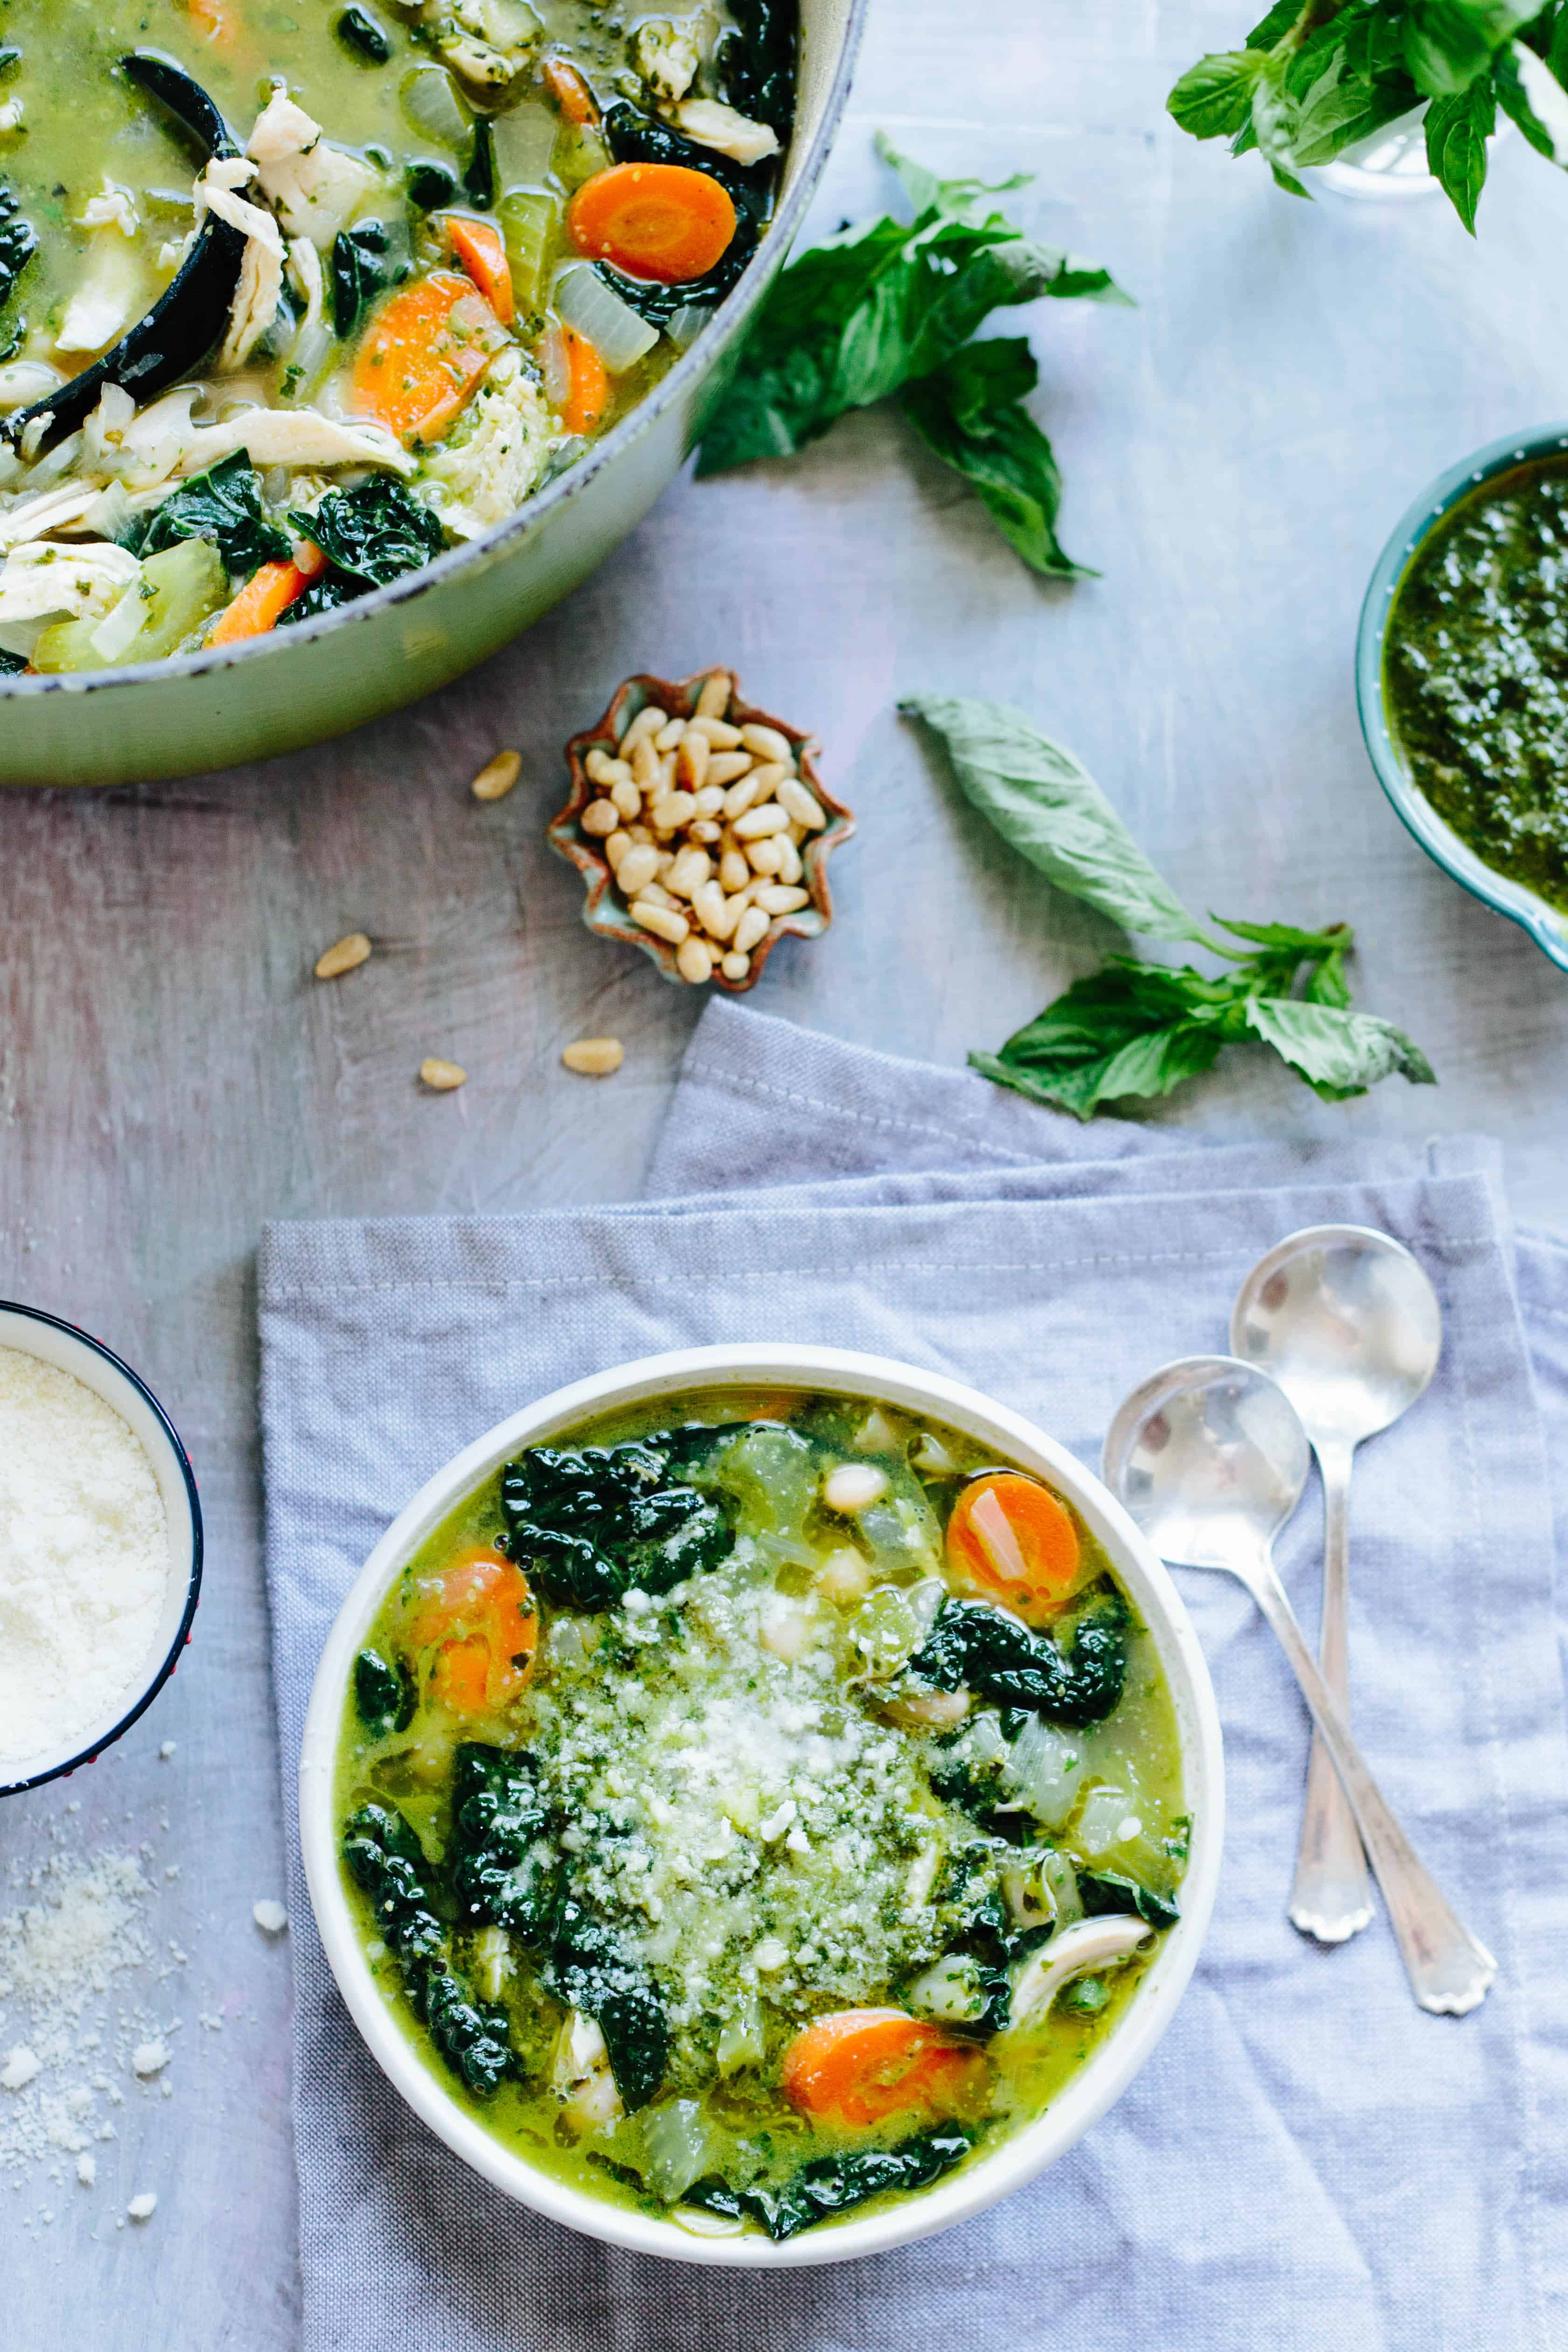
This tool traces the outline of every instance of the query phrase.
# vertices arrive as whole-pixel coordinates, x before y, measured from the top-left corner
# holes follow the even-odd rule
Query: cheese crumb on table
[[[150,2219],[156,2210],[158,2200],[153,2192],[141,2192],[131,2198],[127,2208],[127,2213],[131,2220],[138,2222],[143,2222]]]
[[[280,1935],[287,1926],[287,1915],[283,1905],[273,1898],[256,1901],[253,1906],[253,1917],[257,1927],[269,1935]]]
[[[82,2187],[89,2189],[96,2185],[97,2170],[96,2160],[89,2152],[78,2154],[76,2167],[78,2181]]]
[[[17,2044],[9,2053],[0,2072],[0,2087],[15,2092],[20,2090],[36,2078],[40,2071],[40,2061],[33,2051],[25,2044]]]
[[[169,2064],[172,2053],[161,2038],[137,2044],[132,2053],[132,2070],[139,2078],[147,2079],[156,2076]]]

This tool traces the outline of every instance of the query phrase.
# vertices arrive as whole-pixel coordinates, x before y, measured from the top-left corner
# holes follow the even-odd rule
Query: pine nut
[[[733,783],[725,794],[724,810],[726,822],[731,824],[752,806],[764,790],[760,782],[755,775],[748,775]]]
[[[677,896],[692,898],[697,888],[708,880],[712,871],[712,862],[706,851],[694,846],[685,849],[677,856],[666,877],[666,887]]]
[[[607,788],[623,778],[630,778],[632,771],[626,759],[612,756],[597,744],[590,749],[584,761],[585,770],[591,780],[601,783]]]
[[[342,938],[323,952],[315,964],[314,974],[319,980],[330,980],[343,975],[363,964],[372,955],[371,942],[363,932],[354,932]]]
[[[620,822],[620,814],[612,803],[606,799],[599,799],[591,803],[582,813],[580,822],[583,832],[591,836],[606,837],[617,829]]]
[[[671,908],[649,902],[644,897],[632,903],[630,911],[632,918],[641,927],[671,942],[678,945],[689,936],[690,927],[685,916]]]
[[[799,781],[792,778],[780,781],[776,790],[779,801],[786,809],[793,821],[810,830],[817,830],[825,826],[827,821],[825,813],[811,793]]]
[[[783,762],[792,767],[794,763],[794,750],[788,738],[779,730],[759,723],[747,723],[741,728],[741,740],[745,746],[762,759]]]
[[[787,833],[789,825],[788,815],[776,802],[769,802],[747,809],[733,821],[733,829],[737,839],[747,842],[778,833]]]
[[[753,769],[754,775],[759,779],[764,796],[772,796],[780,783],[792,778],[794,772],[788,765],[779,762],[760,762]]]
[[[658,869],[658,852],[649,844],[634,843],[626,852],[616,870],[616,878],[619,886],[628,898],[635,897],[646,885],[653,881]]]
[[[460,1066],[441,1058],[426,1058],[420,1066],[418,1075],[423,1083],[433,1091],[441,1092],[455,1090],[466,1083],[468,1073]]]
[[[671,751],[659,755],[660,778],[663,789],[666,793],[675,790],[677,786],[676,763],[676,752]]]
[[[682,716],[672,717],[653,739],[656,750],[662,754],[674,750],[678,746],[687,729],[688,721]]]
[[[631,754],[631,769],[634,780],[643,791],[650,792],[661,782],[661,763],[650,738],[645,734],[635,742]]]
[[[694,793],[699,792],[704,785],[706,770],[712,755],[712,749],[705,735],[697,731],[691,731],[684,735],[677,752],[676,768],[678,781],[689,787]]]
[[[624,1057],[624,1049],[620,1040],[612,1037],[583,1038],[567,1045],[562,1051],[561,1061],[567,1068],[578,1074],[594,1076],[612,1075],[622,1066]]]
[[[810,903],[810,893],[802,887],[776,884],[759,886],[755,895],[757,905],[772,916],[780,916],[796,911]]]
[[[739,919],[732,939],[735,952],[749,955],[769,929],[769,917],[758,905],[746,907]]]
[[[804,869],[800,852],[792,839],[787,835],[774,836],[773,845],[777,853],[777,862],[774,869],[779,880],[787,886],[800,883]]]
[[[677,951],[677,967],[683,979],[691,984],[703,984],[711,979],[714,962],[713,953],[706,942],[695,937],[690,937],[682,943]]]
[[[716,819],[722,811],[726,795],[723,788],[716,784],[703,786],[695,790],[695,814],[700,819]]]
[[[641,814],[642,795],[638,785],[628,772],[624,775],[612,780],[610,786],[610,797],[618,812],[623,818],[632,819]]]
[[[655,832],[660,835],[670,833],[689,822],[695,812],[694,799],[690,793],[675,791],[666,793],[654,801],[650,813]]]
[[[650,703],[635,715],[621,740],[620,751],[622,758],[628,757],[636,743],[644,738],[657,735],[668,722],[669,714],[657,705]]]
[[[717,718],[700,715],[690,722],[692,730],[706,735],[715,751],[733,751],[741,747],[742,736],[740,730]]]
[[[734,848],[726,851],[720,861],[718,877],[726,891],[732,893],[745,888],[750,879],[750,869],[743,853]]]
[[[470,789],[473,796],[482,802],[498,801],[513,789],[520,773],[521,754],[509,749],[495,755],[473,779]]]
[[[768,835],[758,840],[747,841],[746,852],[748,861],[756,873],[766,877],[774,877],[779,873],[780,836]]]
[[[613,873],[619,875],[619,867],[632,846],[630,836],[625,831],[618,829],[606,837],[603,845],[605,856]]]
[[[717,753],[710,759],[706,774],[706,783],[722,787],[733,787],[740,778],[748,775],[754,764],[750,754],[741,751]]]
[[[645,824],[635,823],[629,825],[628,830],[633,843],[647,844],[652,842],[653,836],[651,830]]]
[[[720,969],[725,978],[736,982],[747,977],[750,969],[750,959],[748,955],[732,950],[725,955],[721,961]]]
[[[645,884],[635,895],[643,902],[679,911],[679,903],[660,880]]]
[[[711,845],[718,843],[722,836],[722,828],[717,823],[698,819],[688,828],[692,839]]]
[[[692,893],[694,908],[704,929],[714,938],[722,941],[732,937],[741,909],[732,909],[719,883],[713,880],[705,880]]]
[[[695,717],[723,719],[729,705],[733,684],[730,673],[716,670],[706,678],[697,697]]]

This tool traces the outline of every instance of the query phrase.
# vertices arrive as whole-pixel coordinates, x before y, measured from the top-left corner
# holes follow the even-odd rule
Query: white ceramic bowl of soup
[[[379,2066],[417,2115],[466,2163],[500,2190],[554,2220],[609,2243],[686,2263],[770,2269],[833,2263],[881,2252],[955,2225],[1024,2185],[1067,2152],[1129,2086],[1170,2023],[1196,1965],[1212,1911],[1222,1850],[1224,1800],[1221,1731],[1211,1684],[1198,1641],[1168,1572],[1107,1489],[1061,1444],[1008,1408],[946,1377],[876,1356],[795,1345],[760,1344],[679,1350],[614,1368],[557,1391],[480,1436],[424,1484],[384,1533],[350,1589],[326,1643],[313,1687],[299,1760],[300,1831],[305,1869],[322,1944],[347,2007]],[[697,2237],[673,2221],[598,2200],[539,2169],[479,2124],[422,2060],[372,1974],[345,1885],[336,1792],[337,1759],[354,1661],[398,1572],[456,1507],[523,1447],[559,1439],[592,1420],[652,1400],[727,1388],[779,1388],[863,1398],[945,1423],[1003,1459],[1049,1480],[1080,1512],[1154,1642],[1177,1720],[1186,1810],[1194,1817],[1178,1923],[1165,1934],[1123,2017],[1039,2118],[946,2178],[876,2210],[814,2227],[780,2242],[761,2235]]]

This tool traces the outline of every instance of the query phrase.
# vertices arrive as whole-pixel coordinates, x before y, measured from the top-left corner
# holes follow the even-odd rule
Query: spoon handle
[[[1271,1561],[1265,1559],[1239,1570],[1281,1643],[1341,1779],[1383,1892],[1416,2002],[1430,2012],[1464,2015],[1479,2005],[1497,1973],[1496,1960],[1459,1921],[1419,1859],[1381,1793],[1352,1735],[1343,1712],[1325,1683],[1305,1641]]]
[[[1361,1838],[1324,1739],[1313,1730],[1295,1875],[1288,1916],[1298,1929],[1324,1943],[1342,1943],[1367,1926],[1373,1916],[1371,1891]],[[1348,1722],[1347,1622],[1348,1599],[1348,1507],[1354,1446],[1315,1440],[1324,1495],[1324,1565],[1319,1658],[1322,1678]]]

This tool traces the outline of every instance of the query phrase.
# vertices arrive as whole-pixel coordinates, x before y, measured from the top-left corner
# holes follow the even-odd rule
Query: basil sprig
[[[1139,848],[1102,791],[1071,753],[1043,736],[1021,711],[972,698],[919,696],[901,706],[939,735],[963,793],[1007,841],[1059,887],[1130,932],[1202,946],[1228,967],[1216,974],[1118,955],[1073,985],[993,1054],[970,1053],[970,1065],[995,1082],[1086,1119],[1109,1102],[1162,1096],[1212,1066],[1225,1045],[1249,1040],[1268,1045],[1323,1099],[1342,1100],[1396,1073],[1416,1084],[1436,1083],[1430,1066],[1407,1035],[1386,1021],[1352,1010],[1344,961],[1354,934],[1343,923],[1315,932],[1282,923],[1258,925],[1211,917],[1208,930],[1187,910]]]
[[[1300,196],[1309,194],[1299,173],[1323,164],[1425,102],[1427,163],[1472,235],[1499,105],[1547,159],[1568,166],[1568,7],[1556,0],[1279,0],[1236,50],[1207,55],[1184,73],[1168,96],[1167,108],[1178,124],[1198,139],[1228,138],[1235,154],[1259,150],[1281,186]]]

